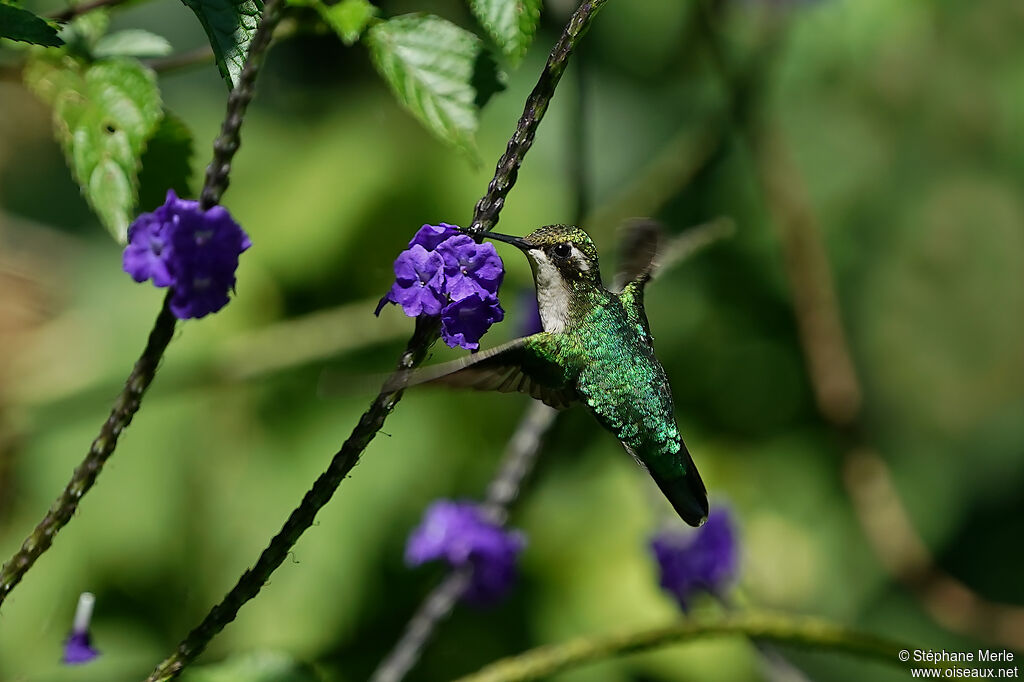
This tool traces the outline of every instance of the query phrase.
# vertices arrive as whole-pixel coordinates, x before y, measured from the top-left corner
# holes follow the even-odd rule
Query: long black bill
[[[510,244],[524,251],[531,250],[532,246],[522,238],[491,232],[487,232],[482,234],[483,237]]]

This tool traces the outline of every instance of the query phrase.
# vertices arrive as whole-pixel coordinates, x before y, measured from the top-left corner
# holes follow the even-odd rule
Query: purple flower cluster
[[[376,308],[377,315],[387,303],[399,304],[407,316],[441,316],[441,338],[451,347],[458,346],[468,350],[478,350],[480,339],[493,323],[501,321],[505,316],[496,296],[504,274],[503,263],[491,243],[479,244],[452,225],[442,223],[436,226],[424,224],[394,262],[395,282]]]
[[[123,255],[123,267],[138,283],[150,279],[156,287],[174,287],[170,307],[173,314],[180,319],[199,318],[219,310],[227,304],[236,282],[235,276],[239,255],[252,245],[249,237],[222,206],[203,211],[197,201],[179,199],[173,190],[169,190],[164,204],[151,213],[141,214],[131,225],[128,232],[128,242]]]
[[[411,533],[406,548],[406,563],[415,566],[430,561],[443,559],[452,567],[471,565],[473,569],[472,578],[466,597],[469,601],[479,604],[495,603],[510,589],[516,578],[516,561],[525,544],[524,535],[515,531],[506,531],[502,527],[487,520],[478,506],[472,503],[439,500],[428,508],[420,525]]]
[[[673,595],[683,610],[687,610],[691,597],[700,592],[719,594],[735,576],[738,564],[737,545],[733,523],[728,512],[722,507],[711,513],[705,525],[696,531],[672,530],[661,531],[652,538],[651,547],[660,569],[660,585]]]

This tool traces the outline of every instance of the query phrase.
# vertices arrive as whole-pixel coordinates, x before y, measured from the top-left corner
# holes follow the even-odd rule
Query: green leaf
[[[52,107],[56,137],[62,146],[70,168],[84,195],[104,225],[120,243],[125,243],[128,224],[134,212],[141,155],[162,117],[161,101],[154,74],[136,61],[125,59],[108,59],[88,65],[67,56],[57,59],[35,58],[26,65],[24,75],[27,86]]]
[[[186,5],[195,12],[206,32],[215,56],[218,68],[230,87],[235,85],[243,67],[264,6],[263,0],[182,0]]]
[[[330,6],[320,1],[316,3],[317,9],[327,24],[332,27],[342,40],[345,45],[352,45],[356,43],[370,22],[378,13],[378,8],[366,0],[343,0]]]
[[[59,36],[67,44],[68,52],[91,59],[95,47],[106,32],[109,24],[109,15],[105,9],[101,8],[79,16],[68,23],[61,29]]]
[[[134,29],[129,29],[106,35],[98,40],[92,52],[93,56],[98,59],[117,56],[141,57],[155,57],[169,55],[173,49],[170,43],[163,37],[144,30]]]
[[[474,153],[473,136],[478,125],[477,92],[474,81],[482,65],[486,66],[486,51],[481,40],[473,34],[443,19],[431,15],[409,14],[373,25],[365,35],[373,63],[403,105],[429,129],[443,140],[470,153]]]
[[[470,9],[487,32],[513,65],[517,65],[522,58],[533,39],[539,22],[542,0],[469,0]]]
[[[49,47],[55,47],[63,45],[63,41],[58,37],[57,30],[43,19],[28,11],[5,3],[0,3],[0,38],[4,38]]]
[[[141,158],[141,171],[139,175],[139,191],[138,212],[151,211],[164,203],[167,190],[172,189],[181,197],[188,197],[192,195],[190,180],[192,175],[193,137],[185,123],[173,113],[165,109],[159,125],[148,142],[146,149]]]

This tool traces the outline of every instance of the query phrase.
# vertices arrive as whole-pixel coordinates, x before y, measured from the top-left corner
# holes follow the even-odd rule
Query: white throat
[[[539,312],[544,332],[559,333],[563,331],[569,312],[568,308],[570,295],[559,270],[547,257],[543,252],[533,251],[529,253],[533,262]]]

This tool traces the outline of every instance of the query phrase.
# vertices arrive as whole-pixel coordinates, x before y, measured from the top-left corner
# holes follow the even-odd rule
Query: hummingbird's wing
[[[644,285],[663,271],[673,266],[702,248],[734,233],[736,227],[731,219],[721,217],[688,229],[677,235],[668,238],[660,223],[650,219],[634,219],[624,222],[619,229],[619,268],[614,283],[614,291],[621,292],[631,287],[641,292]]]
[[[640,288],[652,277],[657,265],[657,260],[664,241],[664,231],[660,223],[654,220],[637,218],[624,222],[618,232],[618,269],[614,282],[614,291],[619,292],[632,283]]]
[[[491,391],[525,393],[555,408],[567,408],[576,397],[574,388],[569,382],[560,366],[553,359],[557,344],[552,334],[543,332],[514,340],[460,359],[416,370],[409,375],[406,382],[397,377],[394,384],[385,388],[391,390],[426,383],[441,383],[452,386]]]

